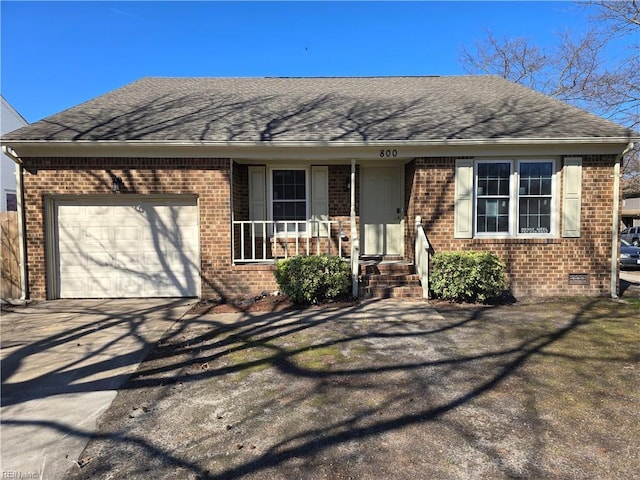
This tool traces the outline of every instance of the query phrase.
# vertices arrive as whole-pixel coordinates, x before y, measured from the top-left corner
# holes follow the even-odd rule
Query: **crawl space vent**
[[[589,274],[585,273],[570,273],[568,276],[568,281],[569,285],[589,285]]]

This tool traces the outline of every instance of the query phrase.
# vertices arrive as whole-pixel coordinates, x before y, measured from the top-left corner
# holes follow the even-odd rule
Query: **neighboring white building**
[[[16,183],[16,164],[7,156],[3,152],[0,167],[1,190],[0,207],[0,211],[13,210],[17,210]],[[6,100],[1,95],[2,107],[0,119],[1,121],[1,135],[9,132],[28,124],[28,123]]]

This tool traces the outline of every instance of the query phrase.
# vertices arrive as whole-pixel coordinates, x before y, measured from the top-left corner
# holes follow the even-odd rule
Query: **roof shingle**
[[[260,142],[296,141],[360,143],[370,141],[426,141],[545,138],[549,139],[631,137],[633,132],[614,123],[496,76],[446,76],[438,77],[266,78],[144,78],[111,92],[17,130],[5,136],[4,141],[59,141]]]

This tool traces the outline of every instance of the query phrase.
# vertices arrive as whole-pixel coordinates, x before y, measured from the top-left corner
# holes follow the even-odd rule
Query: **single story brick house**
[[[363,260],[414,264],[425,296],[428,290],[429,253],[456,250],[490,250],[506,264],[508,285],[516,297],[585,294],[616,295],[618,279],[619,169],[622,156],[639,136],[619,125],[495,76],[428,77],[308,78],[145,78],[3,136],[3,147],[22,167],[19,197],[24,213],[24,252],[28,273],[25,295],[32,299],[165,296],[232,298],[277,289],[273,274],[275,259],[295,254],[336,253],[351,261],[355,288],[363,273]]]

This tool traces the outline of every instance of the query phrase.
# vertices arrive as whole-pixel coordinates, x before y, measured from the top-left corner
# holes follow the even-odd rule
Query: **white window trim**
[[[306,166],[284,165],[272,165],[267,168],[267,193],[268,197],[267,218],[269,221],[273,221],[273,170],[300,170],[305,172],[305,210],[306,222],[311,218],[311,202],[310,193],[311,195],[310,184],[311,178],[310,167]],[[277,232],[275,228],[271,227],[268,232],[270,236],[294,238],[299,237],[307,237],[311,235],[310,228],[306,228],[306,231],[302,232],[298,231],[294,232]]]
[[[474,161],[473,196],[473,220],[474,236],[480,238],[511,238],[514,231],[513,226],[513,219],[514,209],[513,202],[514,180],[514,168],[512,159],[483,159]],[[478,195],[477,191],[478,185],[478,166],[481,164],[486,164],[489,163],[510,163],[509,192],[509,215],[508,232],[478,232],[478,223],[477,207]],[[495,198],[503,198],[499,196]]]
[[[518,233],[519,209],[519,191],[514,192],[516,200],[514,222],[515,227],[514,230],[519,238],[555,238],[559,236],[559,226],[556,219],[559,218],[559,200],[557,196],[556,184],[557,174],[557,162],[553,159],[538,158],[540,159],[518,159],[516,162],[515,179],[515,188],[519,190],[520,178],[520,167],[521,163],[551,163],[552,167],[551,184],[551,200],[550,223],[550,233]]]
[[[558,160],[554,158],[485,158],[474,160],[473,197],[473,238],[498,239],[529,238],[541,238],[546,239],[559,237],[559,224],[558,226],[560,200],[557,195]],[[518,233],[519,209],[519,175],[521,163],[536,163],[552,163],[551,196],[551,212],[550,225],[551,231],[547,233]],[[511,167],[509,186],[509,223],[508,232],[478,232],[477,203],[478,198],[477,189],[478,165],[484,163],[510,163]]]

